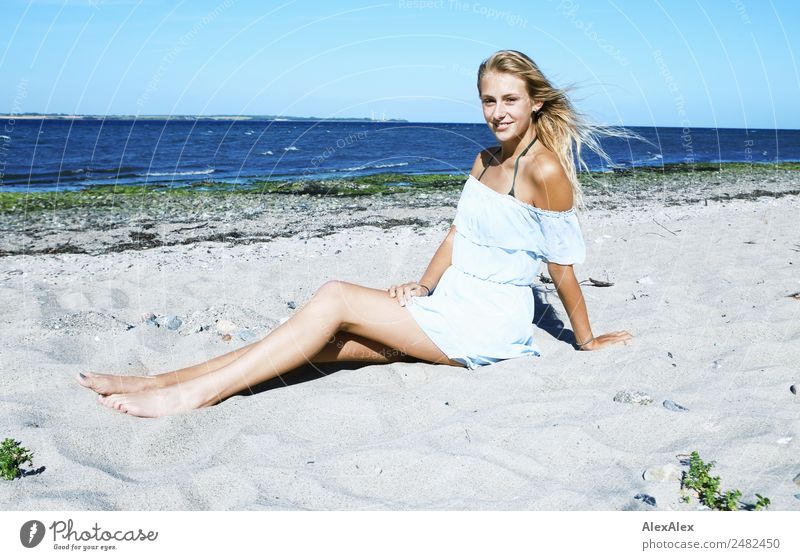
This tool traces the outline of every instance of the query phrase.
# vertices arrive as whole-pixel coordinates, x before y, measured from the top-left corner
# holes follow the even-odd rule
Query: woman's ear
[[[533,110],[533,112],[538,112],[541,108],[542,107],[544,102],[543,101],[534,99],[534,102],[532,106]]]

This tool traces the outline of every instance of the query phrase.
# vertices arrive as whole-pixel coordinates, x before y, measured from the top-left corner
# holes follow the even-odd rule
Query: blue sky
[[[293,1],[200,0],[171,2],[148,0],[4,0],[0,29],[0,111],[87,114],[275,114],[326,117],[372,116],[434,122],[483,122],[474,79],[479,63],[497,49],[517,49],[531,56],[556,86],[577,85],[574,104],[596,121],[614,125],[775,128],[800,129],[799,9],[797,2],[737,0],[695,1],[552,0],[495,2],[487,0]]]

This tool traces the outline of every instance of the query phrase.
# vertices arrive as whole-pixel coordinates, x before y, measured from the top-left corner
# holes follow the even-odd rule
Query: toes
[[[75,378],[80,385],[84,387],[90,388],[91,387],[90,376],[81,372],[79,372],[76,376]]]
[[[111,395],[104,396],[100,395],[98,399],[100,403],[109,408],[120,410],[120,407],[123,403],[122,395],[111,394]]]

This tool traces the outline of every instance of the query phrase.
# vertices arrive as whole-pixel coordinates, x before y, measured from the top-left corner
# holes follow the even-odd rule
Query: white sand
[[[582,217],[588,260],[575,268],[578,277],[615,281],[613,288],[584,287],[594,334],[627,328],[636,335],[631,345],[580,353],[542,328],[532,327],[544,357],[505,361],[476,371],[419,363],[331,365],[299,371],[254,396],[236,397],[209,409],[155,420],[133,418],[98,405],[93,394],[72,379],[81,370],[151,375],[208,359],[245,343],[238,335],[243,328],[261,336],[293,312],[287,302],[303,305],[326,279],[342,279],[377,288],[418,278],[447,230],[445,225],[420,236],[407,227],[385,230],[363,227],[307,242],[287,238],[251,246],[208,243],[93,256],[69,255],[0,258],[1,379],[0,436],[21,440],[45,471],[0,485],[0,503],[5,510],[405,509],[488,510],[695,510],[698,502],[681,503],[679,481],[644,481],[642,474],[648,468],[679,464],[679,457],[697,449],[705,461],[714,460],[724,489],[739,488],[748,503],[756,492],[769,497],[775,510],[800,510],[800,487],[791,481],[800,471],[800,397],[788,389],[800,380],[800,301],[785,296],[800,290],[800,197],[593,212]],[[195,319],[182,333],[141,323],[145,312]],[[192,324],[214,325],[214,319],[226,319],[237,326],[229,343],[214,329],[191,333]],[[645,392],[655,400],[648,407],[613,401],[622,389]],[[557,295],[540,286],[540,294],[567,321]],[[673,413],[661,405],[667,398],[689,409]],[[655,497],[655,507],[633,498],[639,493]]]

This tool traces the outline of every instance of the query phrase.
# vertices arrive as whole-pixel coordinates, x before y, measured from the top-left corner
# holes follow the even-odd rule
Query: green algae
[[[79,190],[12,192],[0,192],[0,215],[75,209],[86,210],[116,208],[157,208],[172,202],[191,203],[192,196],[200,203],[223,199],[229,196],[263,196],[268,195],[350,197],[390,196],[403,193],[454,192],[461,189],[466,178],[465,174],[413,174],[384,173],[366,176],[326,179],[276,180],[259,180],[244,184],[206,181],[200,181],[188,185],[174,186],[160,184],[144,185],[98,185]],[[582,184],[591,192],[601,183],[606,187],[617,185],[630,186],[633,179],[636,188],[646,188],[663,180],[665,176],[703,178],[707,176],[716,180],[723,176],[745,175],[778,171],[800,171],[800,162],[782,162],[777,164],[723,163],[676,163],[653,167],[642,167],[619,169],[607,173],[589,172],[579,175]]]

